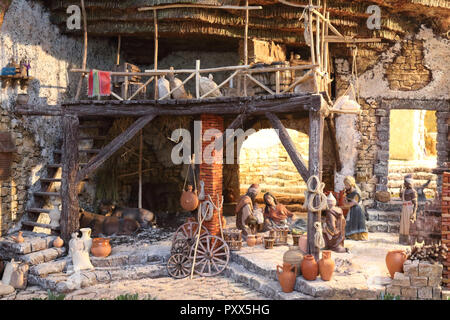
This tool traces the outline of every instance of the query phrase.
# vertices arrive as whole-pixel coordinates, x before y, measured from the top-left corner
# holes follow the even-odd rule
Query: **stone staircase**
[[[61,160],[62,150],[57,148],[54,152],[54,163],[46,164],[47,176],[39,178],[40,190],[32,193],[33,197],[32,205],[27,209],[25,214],[21,220],[21,229],[27,231],[31,231],[54,234],[59,234],[59,227],[54,227],[50,225],[50,219],[48,214],[52,208],[49,200],[61,203],[61,197],[60,192],[62,168]],[[80,167],[84,166],[89,160],[99,152],[101,147],[105,142],[107,138],[104,134],[109,126],[110,122],[94,122],[80,119],[79,157]],[[80,183],[79,188],[80,194],[83,188],[83,183]]]

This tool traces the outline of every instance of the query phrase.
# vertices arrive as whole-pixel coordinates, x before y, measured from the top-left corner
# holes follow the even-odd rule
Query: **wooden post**
[[[309,111],[309,161],[308,163],[310,176],[315,175],[319,177],[320,181],[322,181],[322,159],[323,137],[324,119],[318,111]],[[308,253],[314,255],[317,262],[319,258],[319,249],[315,247],[314,240],[315,231],[314,224],[316,221],[320,221],[321,212],[314,212],[308,211],[307,228]],[[319,199],[315,200],[314,205],[317,206]]]
[[[196,74],[195,78],[196,84],[196,98],[199,99],[200,97],[200,71],[199,73],[200,67],[200,60],[196,60]]]
[[[244,48],[244,64],[247,65],[248,65],[248,33],[249,15],[249,11],[247,8],[245,11],[245,21]],[[247,96],[247,78],[248,77],[244,76],[243,82],[244,88],[244,96]],[[248,0],[246,0],[246,7],[248,7]]]
[[[154,14],[154,70],[157,71],[158,67],[158,30],[157,13],[157,9],[153,10]],[[155,83],[154,88],[155,86],[154,95],[154,99],[157,100],[158,98],[158,77],[159,76],[155,75]]]
[[[315,56],[314,43],[313,23],[312,21],[313,19],[313,15],[311,9],[309,9],[308,12],[309,19],[309,23],[310,43],[311,63],[314,64],[316,64]],[[311,0],[310,3],[311,5]]]
[[[337,172],[341,172],[342,166],[339,153],[339,147],[336,136],[336,131],[334,119],[330,114],[330,116],[326,118],[327,126],[329,134],[330,134],[332,149],[335,158],[336,168]]]
[[[140,131],[139,144],[139,168],[138,166],[139,174],[139,185],[138,204],[138,208],[142,209],[142,170],[143,150],[143,130]]]
[[[61,191],[62,207],[60,224],[62,240],[63,239],[67,245],[71,237],[71,234],[79,229],[79,210],[77,181],[78,165],[78,153],[79,121],[78,117],[71,115],[65,115],[62,120],[63,130],[62,162]]]
[[[82,69],[84,70],[86,69],[87,59],[87,48],[88,44],[87,27],[87,21],[84,0],[81,0],[81,4],[83,17],[84,37],[84,47],[83,56]],[[74,99],[75,101],[79,99],[81,93],[81,89],[83,81],[83,79],[85,76],[84,72],[80,77],[79,81],[75,98]]]
[[[121,35],[119,35],[118,38],[118,47],[117,52],[116,65],[120,65],[120,59],[121,43]]]

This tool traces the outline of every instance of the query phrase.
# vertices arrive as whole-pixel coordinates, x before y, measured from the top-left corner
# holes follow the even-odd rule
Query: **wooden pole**
[[[196,98],[199,99],[200,97],[200,71],[199,73],[200,67],[200,60],[196,60],[196,74],[195,78],[196,84]]]
[[[139,185],[138,204],[138,208],[142,209],[142,170],[143,150],[143,130],[140,131],[139,146],[139,169],[138,167],[139,173]]]
[[[154,67],[155,73],[158,69],[158,30],[157,13],[157,9],[153,10],[154,16]],[[158,76],[155,75],[155,82],[154,99],[157,100],[158,98]]]
[[[71,234],[79,229],[79,210],[77,180],[78,166],[79,168],[78,157],[79,120],[77,116],[69,115],[65,115],[62,120],[63,132],[62,161],[61,192],[62,207],[60,224],[62,240],[63,239],[67,245],[71,237]]]
[[[118,45],[117,54],[116,65],[119,65],[120,63],[120,59],[121,43],[121,35],[119,35],[118,38]]]
[[[314,43],[313,23],[312,21],[313,19],[313,15],[311,11],[311,10],[308,11],[309,21],[309,29],[310,37],[310,44],[311,60],[312,64],[316,64],[315,56]]]
[[[81,0],[81,4],[83,17],[84,39],[84,47],[83,56],[82,69],[84,70],[86,69],[87,59],[87,48],[88,44],[87,25],[87,21],[84,0]],[[76,95],[74,99],[74,101],[78,100],[80,96],[81,92],[82,82],[83,84],[83,79],[85,76],[84,72],[79,80]]]
[[[309,176],[317,175],[321,183],[322,179],[322,160],[323,137],[324,119],[319,112],[311,111],[309,113],[309,163],[308,161],[309,169]],[[321,220],[320,219],[321,212],[314,212],[308,211],[307,228],[308,253],[313,255],[318,262],[320,249],[315,246],[314,239],[315,232],[314,223]],[[314,205],[317,206],[320,200],[316,198]]]
[[[249,11],[248,8],[245,12],[245,21],[244,48],[244,65],[248,65],[248,36],[249,16]],[[243,80],[244,82],[243,87],[244,85],[244,96],[247,96],[247,78],[245,75]],[[248,7],[248,0],[246,0],[246,7]]]

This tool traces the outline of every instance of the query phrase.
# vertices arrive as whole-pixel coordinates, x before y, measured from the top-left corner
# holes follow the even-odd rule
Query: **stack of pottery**
[[[289,250],[284,253],[283,258],[283,263],[288,263],[296,267],[297,269],[297,274],[295,275],[299,275],[301,271],[301,264],[303,260],[303,255],[299,249],[298,246],[289,246]]]
[[[313,255],[308,254],[306,255],[305,255],[301,264],[301,271],[302,275],[306,280],[311,281],[315,280],[316,279],[318,274],[319,274],[319,268],[318,264],[315,260]]]
[[[298,270],[297,271],[297,266],[294,266],[288,263],[283,263],[283,268],[279,265],[277,265],[277,275],[283,292],[287,293],[291,293],[294,290],[296,278]],[[280,267],[282,270],[282,272],[280,272]]]
[[[386,264],[390,274],[390,275],[393,280],[395,272],[403,272],[403,265],[407,258],[407,256],[404,250],[392,250],[387,253],[386,258]]]
[[[335,262],[331,259],[331,251],[329,250],[323,250],[322,253],[322,259],[320,259],[318,264],[320,276],[323,281],[330,281],[332,278],[334,271],[335,266]]]

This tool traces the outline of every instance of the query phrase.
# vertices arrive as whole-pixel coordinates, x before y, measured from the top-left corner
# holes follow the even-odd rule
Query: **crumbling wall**
[[[13,87],[9,86],[1,90],[0,97],[2,118],[0,124],[0,130],[11,132],[18,151],[14,154],[11,179],[1,182],[1,223],[0,234],[4,233],[14,225],[24,213],[27,203],[32,199],[31,192],[40,190],[39,177],[46,177],[45,164],[53,162],[53,150],[59,148],[61,135],[60,119],[56,117],[20,117],[14,114],[17,95],[21,93],[29,93],[29,103],[36,106],[55,105],[73,96],[78,80],[67,71],[72,68],[81,66],[82,54],[82,41],[62,36],[57,27],[51,24],[48,12],[43,8],[40,2],[28,0],[14,0],[6,12],[0,34],[0,65],[4,68],[13,58],[18,63],[22,59],[29,60],[31,65],[30,76],[35,78],[29,85],[28,89],[22,90],[19,86]],[[110,68],[114,60],[114,50],[107,41],[89,41],[89,51],[88,66],[98,68]]]

